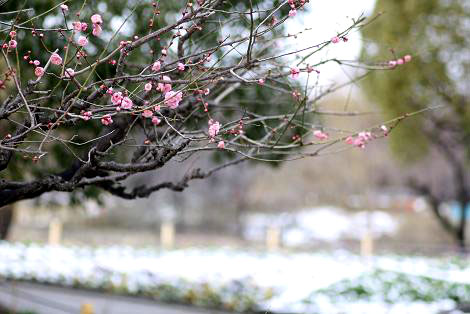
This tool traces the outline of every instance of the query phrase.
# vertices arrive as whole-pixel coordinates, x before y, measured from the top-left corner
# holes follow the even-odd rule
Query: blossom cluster
[[[103,21],[101,15],[97,14],[95,14],[91,16],[92,28],[92,34],[97,37],[101,35],[102,31],[102,27]],[[77,32],[86,32],[88,28],[88,24],[84,22],[80,21],[76,21],[72,23],[73,29]],[[82,47],[85,47],[88,43],[88,39],[86,36],[80,35],[77,41],[77,44]]]
[[[288,3],[291,9],[290,10],[288,14],[291,17],[293,17],[297,15],[297,8],[304,6],[306,2],[306,0],[288,0]]]
[[[149,26],[149,32],[142,37],[137,33],[128,38],[118,35],[115,42],[109,42],[117,47],[107,47],[98,58],[93,59],[87,55],[101,46],[91,47],[90,41],[97,43],[103,40],[104,17],[94,12],[85,19],[80,17],[80,10],[69,24],[66,16],[69,10],[67,4],[60,5],[66,27],[62,29],[40,29],[45,32],[58,33],[65,42],[64,47],[47,48],[49,60],[37,60],[30,51],[23,57],[33,68],[37,83],[42,83],[41,78],[46,75],[52,80],[58,78],[76,94],[63,94],[60,111],[64,106],[67,122],[55,117],[45,123],[51,129],[77,119],[100,122],[105,126],[111,126],[118,115],[139,118],[144,128],[160,125],[161,129],[169,127],[180,135],[186,132],[190,134],[205,134],[205,142],[225,150],[226,141],[247,141],[246,148],[257,146],[268,148],[281,141],[289,147],[301,148],[303,136],[289,120],[284,128],[272,122],[284,123],[277,112],[248,112],[235,118],[240,124],[231,127],[233,122],[224,122],[223,111],[230,106],[221,102],[227,92],[232,93],[232,86],[248,83],[259,88],[272,90],[275,94],[288,97],[287,103],[292,102],[292,97],[299,102],[309,96],[308,91],[299,90],[300,84],[292,84],[291,90],[276,89],[282,78],[299,79],[302,72],[318,74],[323,62],[315,64],[315,68],[304,60],[293,67],[274,62],[271,70],[261,66],[262,61],[255,59],[253,65],[249,62],[230,65],[229,57],[220,61],[218,51],[223,45],[230,46],[229,39],[217,39],[221,46],[199,52],[190,50],[184,43],[184,37],[191,35],[193,30],[203,30],[205,9],[200,11],[194,20],[184,20],[197,10],[197,6],[190,2],[185,5],[178,23],[158,31],[153,30],[153,19]],[[257,141],[250,141],[244,130],[244,123],[251,129],[265,124],[262,115],[272,115],[265,127],[265,136],[262,145]],[[365,131],[346,139],[346,143],[363,148],[375,135]],[[18,45],[14,24],[2,47],[11,53]],[[298,10],[303,8],[308,0],[288,0],[289,17],[296,16]],[[330,39],[322,42],[319,46],[346,42],[349,28]],[[315,142],[328,141],[330,135],[321,128],[312,131]],[[117,67],[110,69],[114,76],[104,77],[101,70],[107,63]],[[393,67],[411,61],[411,56],[407,55],[389,64]],[[153,14],[160,15],[160,6],[158,2],[152,2]],[[195,131],[192,122],[183,125],[190,117],[200,121]],[[280,21],[273,13],[271,25],[274,29]],[[131,62],[125,58],[137,52],[145,55],[133,58]],[[254,75],[247,76],[241,69],[251,69]],[[80,75],[96,69],[96,75],[83,75],[84,80]],[[210,5],[202,0],[197,0],[198,5]],[[256,114],[262,123],[258,124],[254,122]],[[312,109],[306,109],[304,114],[312,113]],[[182,121],[182,126],[170,125]],[[41,35],[37,30],[32,29],[32,33]],[[271,55],[268,60],[279,59]],[[4,88],[4,83],[0,80],[0,88]],[[152,128],[157,133],[163,130]],[[209,65],[211,58],[217,59]],[[250,60],[242,56],[241,60]],[[54,73],[60,68],[60,74]],[[180,106],[184,100],[185,107]],[[278,66],[279,71],[273,71]],[[69,53],[73,50],[75,55]]]
[[[362,131],[357,134],[357,136],[351,136],[347,137],[345,141],[348,144],[362,149],[365,148],[366,144],[372,140],[378,137],[378,136],[369,131]],[[384,125],[383,125],[379,128],[383,131],[383,136],[387,136],[389,133],[389,129]]]
[[[411,61],[412,60],[412,56],[410,55],[405,55],[405,56],[396,60],[390,60],[388,63],[389,67],[394,68],[397,66],[402,65]]]
[[[214,119],[210,119],[208,122],[209,128],[208,132],[211,139],[211,143],[215,141],[215,137],[219,134],[221,126],[221,124],[217,121],[212,120]],[[225,147],[225,142],[222,140],[218,142],[217,147],[217,148],[222,149],[226,148]]]

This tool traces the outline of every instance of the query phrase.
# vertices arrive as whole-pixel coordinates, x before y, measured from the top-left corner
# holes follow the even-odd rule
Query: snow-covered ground
[[[456,304],[446,298],[424,302],[400,296],[391,303],[377,294],[366,300],[331,297],[331,293],[323,293],[332,286],[341,290],[342,281],[352,285],[357,278],[365,278],[377,270],[399,274],[409,277],[424,277],[453,285],[465,299],[467,291],[470,301],[470,262],[462,260],[441,260],[425,258],[382,256],[366,260],[344,251],[332,253],[300,253],[290,254],[222,249],[191,249],[164,251],[119,246],[100,248],[49,246],[0,243],[0,275],[11,279],[32,280],[63,285],[112,290],[123,293],[148,295],[165,301],[190,303],[203,306],[213,306],[238,310],[261,309],[275,312],[306,313],[403,313],[424,314],[435,313],[439,310],[451,308]],[[441,290],[446,288],[440,284]]]
[[[386,235],[392,235],[399,229],[399,222],[389,214],[382,211],[364,211],[353,213],[347,212],[341,208],[333,207],[319,207],[315,208],[304,209],[299,211],[280,214],[274,213],[275,214],[260,213],[248,214],[244,219],[244,237],[250,240],[259,241],[263,241],[268,227],[279,227],[282,231],[282,236],[283,244],[290,246],[296,246],[314,243],[316,241],[335,242],[341,239],[360,239],[367,233],[376,238]]]

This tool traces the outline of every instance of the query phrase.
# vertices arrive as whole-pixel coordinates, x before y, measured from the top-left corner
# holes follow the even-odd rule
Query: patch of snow
[[[354,279],[375,269],[382,269],[400,272],[414,276],[419,275],[470,285],[470,265],[455,267],[438,260],[423,258],[405,258],[389,256],[375,257],[371,266],[358,256],[342,251],[328,254],[322,253],[298,253],[292,254],[251,252],[226,249],[187,249],[168,251],[160,251],[152,249],[137,249],[126,246],[117,246],[93,248],[77,247],[29,245],[0,242],[0,276],[25,280],[32,280],[63,285],[79,285],[98,288],[110,282],[117,287],[124,286],[131,293],[153,288],[161,284],[167,284],[184,293],[190,290],[200,289],[207,283],[222,294],[222,299],[227,300],[236,297],[227,287],[236,287],[239,282],[254,290],[248,294],[256,299],[261,308],[275,312],[303,313],[308,312],[331,313],[368,313],[372,314],[399,313],[427,314],[450,307],[448,300],[428,304],[419,302],[407,302],[392,304],[386,304],[379,300],[345,302],[344,304],[333,302],[324,295],[314,293],[319,289],[326,288],[333,284],[346,279]],[[267,291],[274,291],[272,299],[264,300],[262,296]]]
[[[275,226],[282,230],[282,239],[284,244],[290,246],[297,246],[312,243],[316,241],[335,242],[343,238],[356,239],[360,239],[369,231],[374,238],[394,234],[398,229],[398,222],[388,213],[381,211],[365,211],[354,213],[349,213],[337,207],[321,207],[319,208],[307,209],[292,213],[274,214],[262,214],[258,213],[245,216],[244,237],[250,240],[260,241],[264,240],[267,228]]]

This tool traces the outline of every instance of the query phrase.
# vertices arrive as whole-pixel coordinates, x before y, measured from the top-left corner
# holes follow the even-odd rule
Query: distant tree
[[[317,67],[328,62],[344,63],[334,58],[310,61],[320,51],[331,45],[347,45],[349,33],[367,24],[364,16],[353,19],[349,27],[317,44],[296,49],[281,51],[275,43],[297,36],[282,33],[283,24],[301,12],[306,4],[306,0],[272,1],[226,1],[218,0],[134,2],[112,0],[59,3],[52,1],[31,1],[32,7],[24,6],[30,2],[8,1],[0,18],[3,33],[1,70],[4,77],[0,84],[4,89],[0,106],[0,206],[37,197],[47,192],[58,191],[70,193],[72,200],[79,201],[81,196],[97,197],[102,190],[125,199],[142,198],[162,189],[181,191],[193,180],[206,178],[215,172],[247,160],[278,163],[283,161],[316,156],[341,144],[362,147],[369,141],[388,133],[386,126],[376,126],[358,133],[350,130],[330,129],[311,117],[338,113],[319,109],[318,103],[323,97],[359,79],[355,78],[343,85],[325,87],[302,83],[318,75]],[[129,188],[126,183],[129,178],[167,166],[171,161],[190,169],[180,180]],[[219,165],[207,170],[193,167],[188,157],[211,152]],[[344,61],[345,66],[363,66],[353,61]],[[355,116],[355,112],[340,112],[345,115]],[[382,61],[376,67],[385,68]],[[404,118],[399,116],[392,124]]]
[[[0,210],[0,240],[4,240],[7,238],[8,234],[13,218],[13,207],[11,204],[10,206],[6,206],[1,209]]]
[[[400,158],[409,162],[422,160],[423,156],[433,151],[438,151],[451,170],[442,177],[437,186],[432,186],[426,175],[434,170],[423,171],[422,176],[410,179],[410,186],[420,193],[428,197],[433,213],[445,229],[454,237],[461,248],[465,248],[468,214],[465,209],[470,201],[470,174],[469,170],[470,152],[470,40],[469,31],[470,7],[468,1],[458,0],[443,1],[439,0],[417,1],[396,0],[392,1],[378,1],[374,12],[384,15],[376,21],[374,27],[365,28],[363,32],[365,39],[362,56],[365,60],[390,59],[390,73],[378,72],[372,73],[363,85],[370,98],[381,106],[387,114],[391,117],[415,110],[432,107],[434,109],[409,121],[398,129],[391,137],[392,148]],[[460,209],[458,224],[454,224],[442,211],[442,203],[453,200],[457,201]],[[400,56],[412,52],[414,61],[405,69],[399,65],[404,61]]]

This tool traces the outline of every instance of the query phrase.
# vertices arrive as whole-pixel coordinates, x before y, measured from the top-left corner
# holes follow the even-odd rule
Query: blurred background
[[[470,313],[470,262],[468,258],[468,224],[470,208],[469,148],[470,144],[470,2],[465,0],[378,0],[346,1],[311,2],[307,10],[286,25],[284,32],[294,33],[312,28],[294,41],[283,43],[287,47],[328,39],[361,14],[377,18],[367,27],[352,35],[348,43],[328,49],[319,59],[335,56],[342,60],[360,60],[365,65],[384,60],[398,60],[407,53],[413,58],[411,63],[385,71],[374,71],[363,80],[331,95],[318,105],[323,110],[366,113],[359,119],[355,116],[329,116],[321,121],[330,128],[359,130],[423,108],[434,108],[404,121],[388,137],[373,142],[364,149],[355,148],[324,156],[276,165],[245,164],[227,169],[205,180],[194,182],[183,193],[163,191],[142,200],[127,201],[103,195],[96,199],[81,198],[72,206],[68,195],[48,194],[36,200],[22,202],[0,212],[0,234],[6,241],[1,246],[0,274],[9,280],[71,286],[126,295],[139,295],[166,302],[189,304],[226,311],[290,313]],[[37,286],[19,286],[16,291],[5,283],[0,298],[9,308],[28,309],[35,313],[52,312],[50,299],[63,298],[62,310],[103,313],[119,313],[118,301],[102,300],[96,295],[80,298],[54,297],[54,293]],[[335,64],[320,67],[319,85],[328,86],[362,73],[362,69],[347,68]],[[180,177],[186,170],[175,164],[129,183],[134,186]],[[193,313],[194,309],[164,307],[164,312]],[[49,304],[40,304],[21,294],[22,289]],[[196,162],[207,165],[217,162],[200,156]],[[128,305],[125,313],[148,313]],[[18,294],[14,305],[11,294],[13,290]]]

